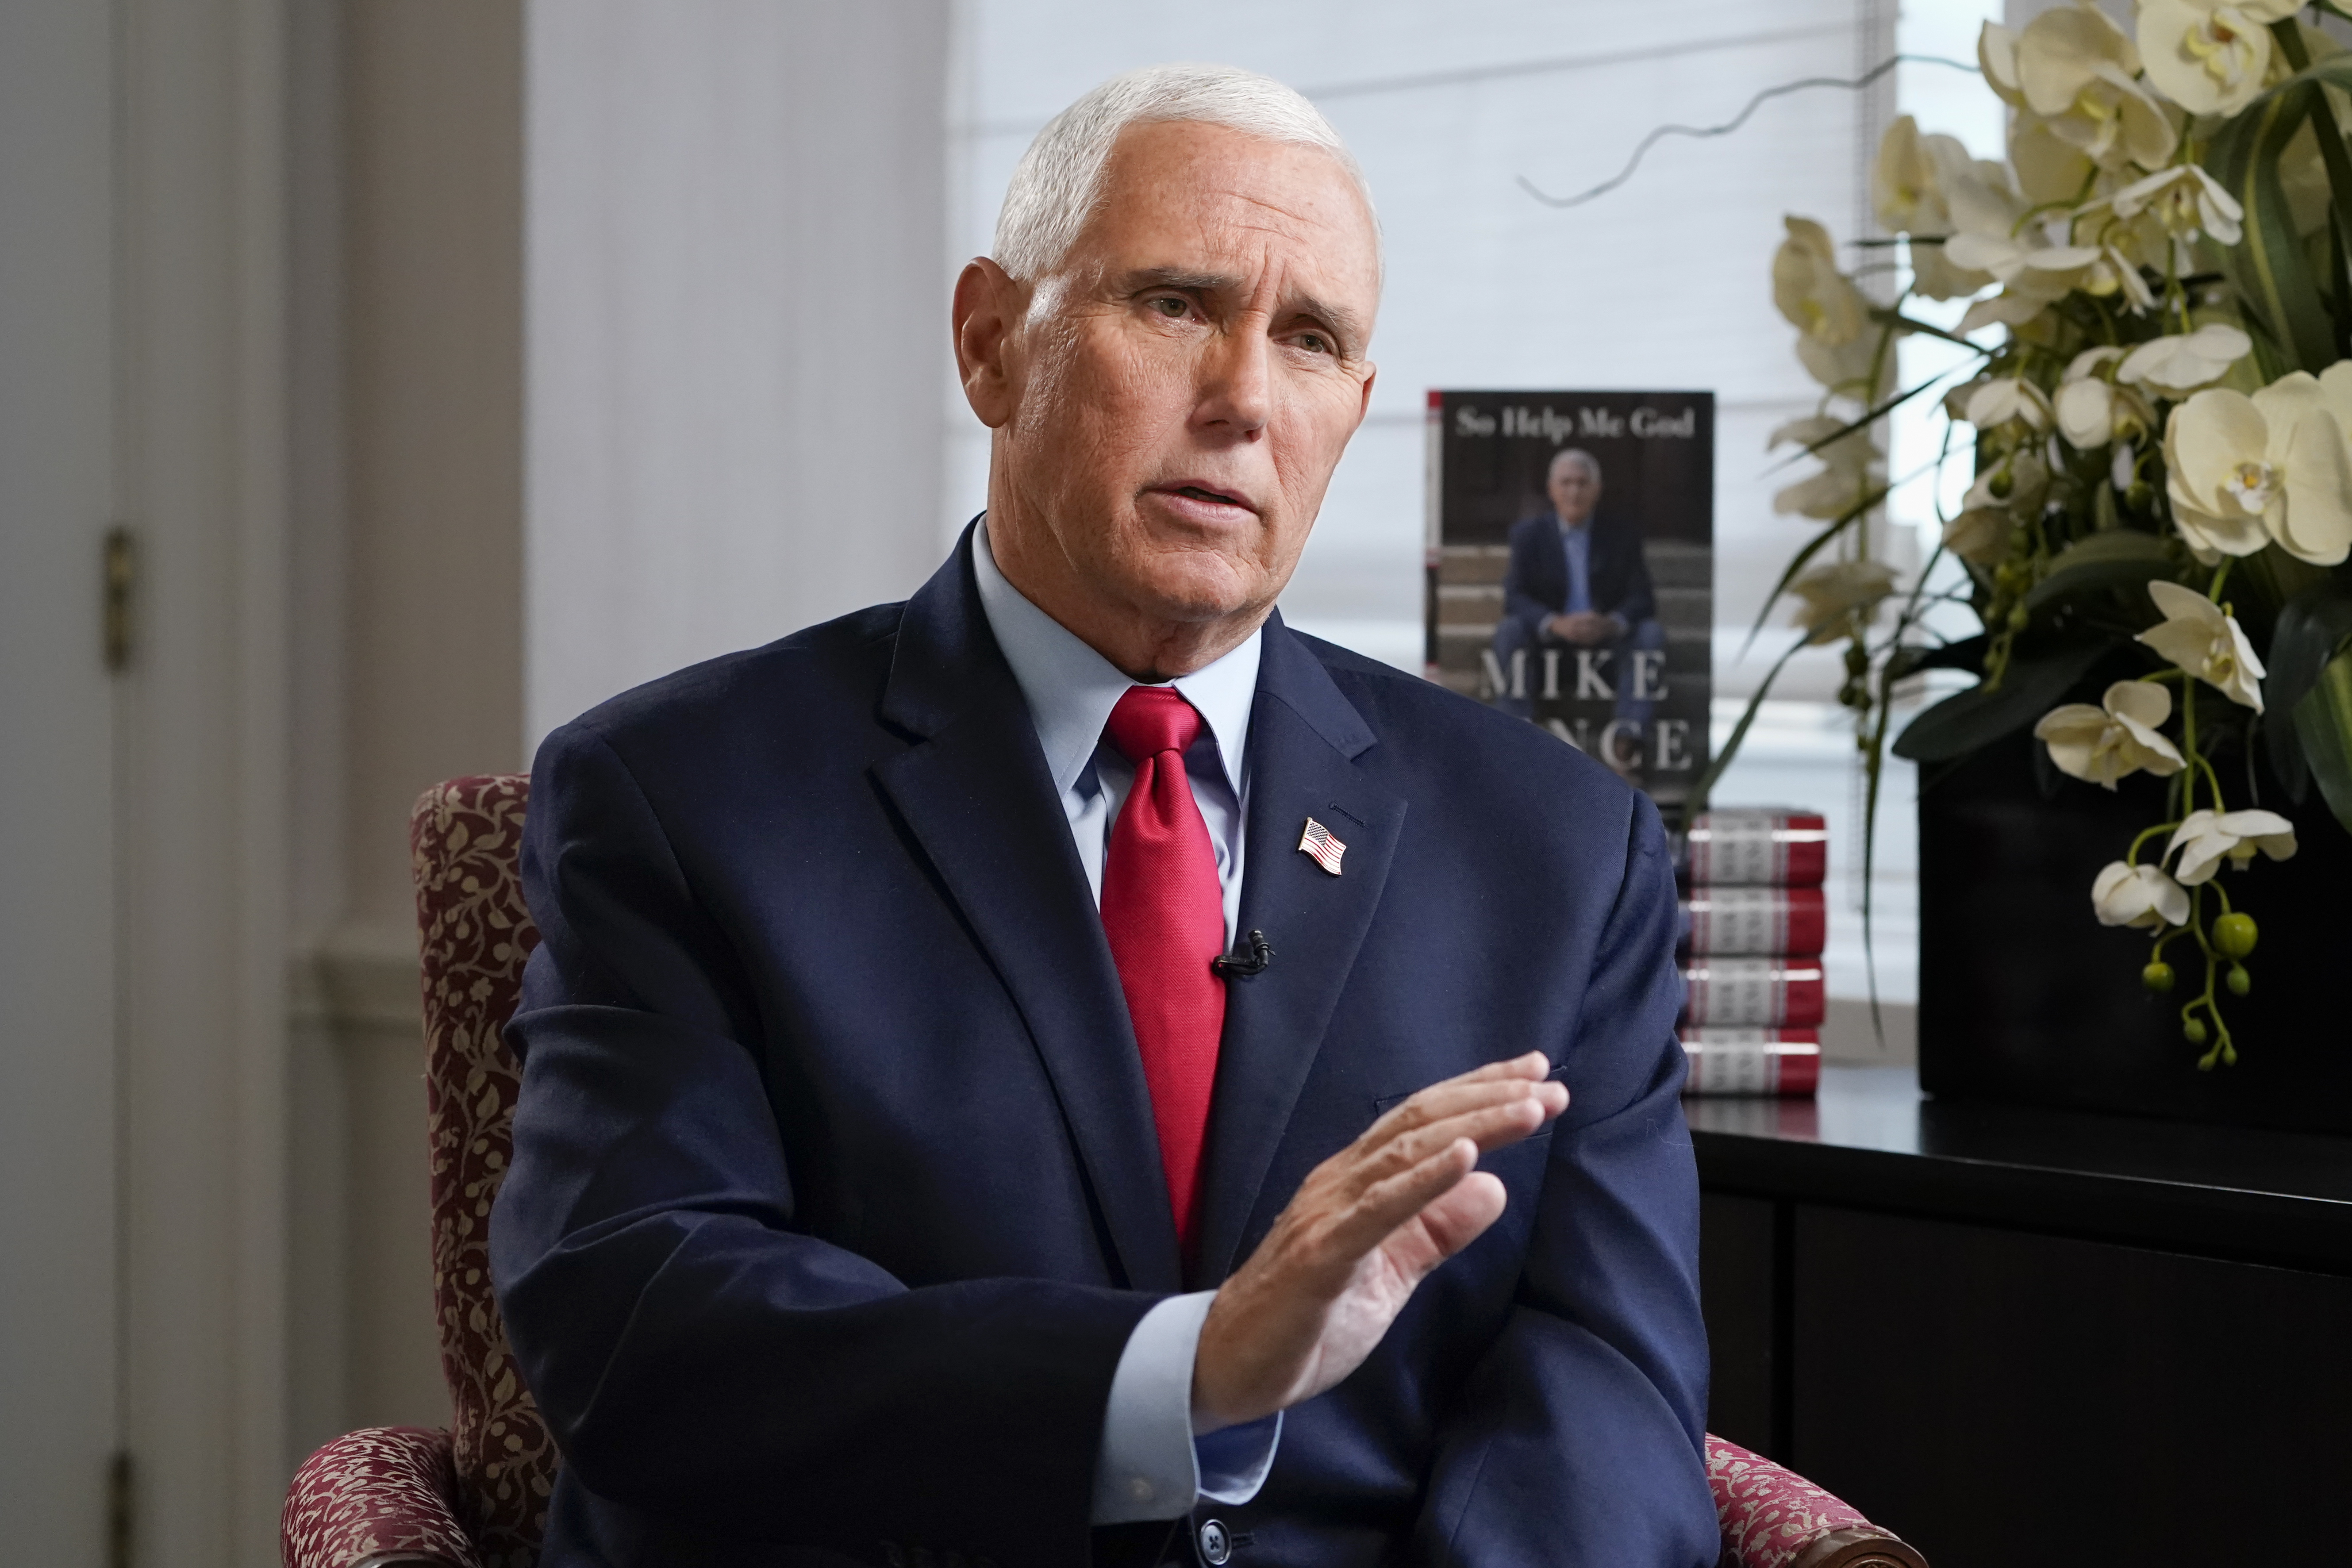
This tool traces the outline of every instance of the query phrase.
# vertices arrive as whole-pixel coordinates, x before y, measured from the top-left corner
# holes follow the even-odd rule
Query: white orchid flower
[[[2116,386],[2101,374],[2123,357],[2125,350],[2103,345],[2080,353],[2064,372],[2053,402],[2057,426],[2068,442],[2079,450],[2093,450],[2119,440],[2129,441],[2146,434],[2153,426],[2153,412],[2140,394],[2131,388]]]
[[[2179,239],[2193,239],[2201,234],[2227,247],[2238,244],[2242,237],[2243,208],[2229,192],[2197,164],[2185,164],[2159,171],[2115,192],[2105,203],[2119,219],[2129,220],[2147,213],[2154,216],[2167,234]]]
[[[1822,225],[1812,220],[1791,216],[1785,218],[1787,236],[1773,258],[1771,271],[1774,302],[1784,317],[1808,338],[1834,348],[1860,337],[1867,320],[1867,300],[1837,267],[1833,243]]]
[[[1878,605],[1893,592],[1896,575],[1893,568],[1877,561],[1847,561],[1815,566],[1791,583],[1789,589],[1801,600],[1793,623],[1805,633],[1807,646],[1825,645],[1849,634],[1855,626],[1867,620]]]
[[[2131,866],[2117,860],[2103,868],[2095,879],[2092,894],[2096,915],[2102,925],[2135,927],[2152,930],[2185,924],[2189,915],[2189,897],[2180,886],[2156,865]]]
[[[2021,328],[2040,316],[2053,300],[2004,289],[2001,293],[1973,300],[1954,330],[1957,335],[1966,337],[1987,326],[1998,325],[2016,329]]]
[[[2150,681],[2130,680],[2113,683],[2103,695],[2103,705],[2068,704],[2051,710],[2036,724],[2033,735],[2045,742],[2052,761],[2062,772],[2113,791],[2120,779],[2143,769],[2157,776],[2169,776],[2186,766],[2181,753],[2159,731],[2171,714],[2171,695],[2162,685]]]
[[[1985,566],[1996,563],[2006,552],[2011,532],[2019,521],[2037,515],[2048,492],[2048,467],[2030,451],[2015,451],[1979,475],[1962,499],[1960,508],[1947,523],[1941,539],[1946,548],[1964,559]]]
[[[2115,247],[2037,243],[2033,234],[2019,237],[1964,231],[1946,240],[1946,258],[1956,266],[1987,273],[2003,284],[2008,293],[2047,303],[2079,289],[2102,298],[2120,293],[2136,311],[2143,312],[2154,304],[2154,296],[2137,265]]]
[[[1833,246],[1825,229],[1813,220],[1791,216],[1785,218],[1788,235],[1773,258],[1771,273],[1774,301],[1785,318],[1801,330],[1796,348],[1801,364],[1824,387],[1853,396],[1867,405],[1878,403],[1894,374],[1896,355],[1878,353],[1879,335],[1866,331],[1869,303],[1851,280],[1837,270]]]
[[[2263,704],[2259,683],[2266,672],[2238,622],[2205,595],[2178,584],[2157,580],[2147,584],[2150,595],[2166,619],[2136,637],[2183,670],[2220,690],[2233,700],[2261,713]]]
[[[1954,235],[1945,245],[1946,256],[1957,265],[1989,274],[2012,291],[2053,301],[2081,286],[2103,255],[2097,247],[2041,244],[2031,231],[2021,237],[1969,231]]]
[[[1773,500],[1775,513],[1793,513],[1826,521],[1849,514],[1867,492],[1884,479],[1885,470],[1870,428],[1846,430],[1849,423],[1823,414],[1790,421],[1776,428],[1768,439],[1768,450],[1790,442],[1808,446],[1817,442],[1827,442],[1809,454],[1822,461],[1822,469],[1776,492]]]
[[[1900,114],[1890,123],[1883,136],[1871,170],[1871,191],[1874,212],[1881,225],[1891,232],[1936,236],[1948,231],[1950,218],[1931,159],[1913,115]]]
[[[2294,371],[2250,398],[2224,387],[2201,391],[2173,410],[2167,426],[2164,446],[2175,523],[2202,560],[2255,553],[2273,541],[2299,559],[2324,566],[2340,563],[2352,549],[2352,360],[2333,365],[2318,378]]]
[[[2263,810],[2244,810],[2221,814],[2201,808],[2188,815],[2168,842],[2165,856],[2180,851],[2174,876],[2182,886],[2196,886],[2212,879],[2225,858],[2242,870],[2260,852],[2277,861],[2291,858],[2298,849],[2293,825],[2281,816]]]
[[[2048,397],[2039,388],[2020,377],[2002,377],[1982,381],[1967,404],[1966,421],[1984,431],[2016,421],[2036,435],[2049,430],[2054,418]]]
[[[1908,236],[1914,292],[1933,299],[1960,298],[1976,293],[1991,280],[1988,275],[1968,270],[1949,261],[1941,244],[1920,243],[1946,238],[1958,226],[1952,207],[1955,197],[1974,221],[2005,228],[2014,216],[2014,202],[2008,196],[2005,173],[1998,163],[1978,163],[1957,138],[1941,134],[1921,135],[1913,117],[1898,116],[1885,132],[1871,172],[1874,207],[1883,227]]]
[[[2252,352],[2251,339],[2242,329],[2211,321],[2189,333],[2158,338],[2137,346],[2122,362],[2116,375],[2119,383],[2143,385],[2160,397],[2179,399],[2221,378],[2235,363]]]
[[[2035,206],[2069,205],[2078,201],[2095,167],[2079,148],[2055,135],[2046,122],[2027,112],[2013,115],[2008,142],[2009,162],[2015,174],[2015,182],[2026,202]]]
[[[2130,162],[2148,170],[2164,166],[2177,143],[2178,132],[2159,103],[2139,84],[2140,57],[2130,37],[2089,4],[2046,11],[2018,32],[1989,24],[1979,36],[1979,58],[1987,81],[2009,104],[2039,118],[2053,137],[2075,147],[2102,167],[2113,169]]]
[[[2227,5],[2214,0],[2143,0],[2136,28],[2148,79],[2159,91],[2195,115],[2234,116],[2262,92],[2272,66],[2273,41],[2266,26],[2291,16],[2301,8],[2300,0],[2238,0]]]

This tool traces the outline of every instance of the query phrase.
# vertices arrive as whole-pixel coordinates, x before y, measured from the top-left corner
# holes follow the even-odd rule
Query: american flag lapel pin
[[[1311,858],[1326,872],[1335,877],[1341,875],[1341,861],[1347,847],[1322,824],[1309,816],[1307,821],[1297,848]]]

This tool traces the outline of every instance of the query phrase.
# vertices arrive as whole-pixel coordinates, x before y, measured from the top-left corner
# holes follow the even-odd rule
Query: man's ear
[[[975,258],[963,268],[955,286],[952,306],[953,344],[963,390],[975,416],[987,426],[998,429],[1010,421],[1018,398],[1020,327],[1025,317],[1029,291],[988,258]]]

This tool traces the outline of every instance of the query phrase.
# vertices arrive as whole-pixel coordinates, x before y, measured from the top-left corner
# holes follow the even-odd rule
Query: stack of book
[[[1685,1093],[1812,1095],[1819,1083],[1820,1032],[1825,1004],[1822,955],[1826,938],[1826,824],[1820,815],[1794,809],[1747,808],[1703,812],[1692,818],[1679,847],[1680,929],[1678,954],[1686,988],[1680,1038],[1690,1064]]]

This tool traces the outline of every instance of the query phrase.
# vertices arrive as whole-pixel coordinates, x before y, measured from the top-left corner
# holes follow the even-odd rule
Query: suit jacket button
[[[1199,1527],[1198,1537],[1202,1557],[1213,1568],[1223,1568],[1232,1555],[1232,1542],[1226,1528],[1221,1521],[1213,1518],[1203,1521]]]

